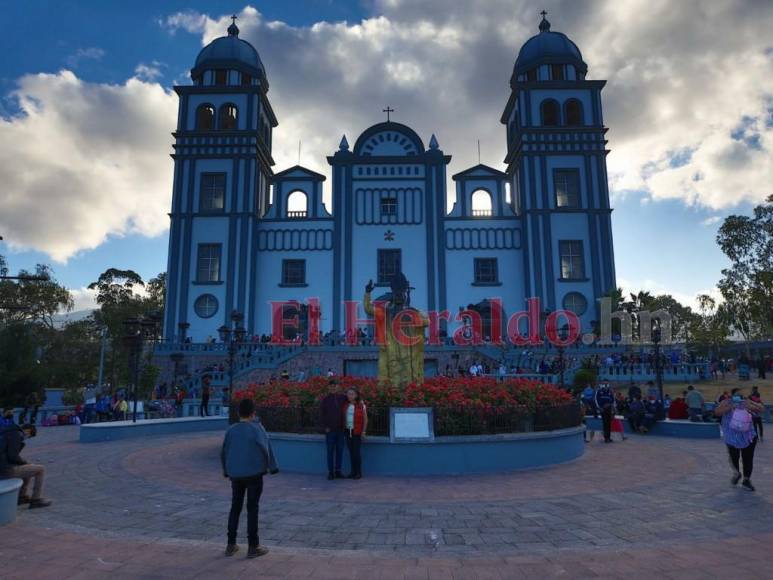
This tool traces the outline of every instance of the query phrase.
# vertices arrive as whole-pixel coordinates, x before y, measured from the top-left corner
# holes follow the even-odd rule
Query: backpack
[[[752,415],[745,409],[738,408],[738,409],[733,410],[729,423],[729,428],[734,431],[744,433],[750,431],[752,426]]]

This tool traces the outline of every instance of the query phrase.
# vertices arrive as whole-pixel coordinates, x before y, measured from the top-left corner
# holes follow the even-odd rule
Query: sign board
[[[424,442],[434,440],[434,432],[433,409],[430,407],[426,408],[390,408],[390,440],[393,442]]]

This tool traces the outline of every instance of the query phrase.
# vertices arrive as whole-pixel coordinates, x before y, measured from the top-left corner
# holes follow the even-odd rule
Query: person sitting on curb
[[[19,455],[25,446],[24,439],[36,436],[36,429],[34,425],[26,424],[21,427],[14,423],[0,428],[0,479],[13,478],[21,478],[23,482],[18,501],[19,505],[28,504],[31,509],[50,506],[52,502],[42,497],[45,469],[42,465],[28,463]],[[35,481],[32,496],[28,493],[30,481],[33,477]]]

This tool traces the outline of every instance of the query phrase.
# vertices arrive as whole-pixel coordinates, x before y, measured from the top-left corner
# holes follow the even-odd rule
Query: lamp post
[[[564,377],[565,369],[564,348],[565,350],[564,342],[566,341],[568,334],[568,329],[566,324],[558,329],[557,335],[560,341],[557,346],[559,358],[558,358],[560,378],[560,388],[565,389],[565,384]]]
[[[659,321],[657,318],[654,322],[654,327],[652,333],[652,341],[654,345],[655,366],[656,380],[656,385],[658,389],[659,399],[662,405],[664,397],[663,390],[662,369],[660,353],[661,331]]]
[[[241,324],[244,315],[235,310],[231,313],[230,320],[230,326],[224,325],[219,328],[218,331],[221,340],[227,347],[229,366],[228,370],[229,376],[229,401],[233,399],[233,385],[235,366],[235,357],[239,346],[243,341],[247,332]],[[238,421],[236,410],[233,406],[229,404],[229,423],[234,423]]]
[[[140,364],[145,345],[145,341],[149,339],[154,346],[158,334],[159,320],[157,316],[151,316],[143,319],[130,318],[123,321],[125,331],[124,342],[129,352],[128,360],[129,374],[133,409],[132,410],[132,421],[136,423],[137,417],[137,395],[140,370]]]

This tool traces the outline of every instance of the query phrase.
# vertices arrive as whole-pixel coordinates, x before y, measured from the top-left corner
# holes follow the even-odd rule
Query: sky
[[[546,9],[554,30],[564,32],[578,45],[589,68],[588,78],[608,81],[602,95],[610,152],[608,158],[618,285],[629,291],[667,292],[693,306],[698,293],[713,293],[726,261],[714,242],[717,230],[726,215],[749,212],[773,190],[773,36],[773,2],[766,0],[671,1],[667,0],[335,0],[255,0],[251,3],[214,1],[0,0],[0,28],[0,237],[0,250],[14,270],[49,262],[58,280],[74,292],[77,310],[94,304],[86,286],[109,267],[134,269],[147,280],[166,269],[168,218],[172,189],[171,133],[176,124],[177,98],[171,87],[190,83],[188,73],[200,48],[224,32],[235,12],[242,36],[256,47],[267,70],[270,99],[280,123],[274,134],[275,172],[295,164],[302,140],[301,164],[329,176],[325,157],[335,151],[343,133],[352,144],[364,129],[383,120],[383,107],[396,108],[393,119],[413,127],[426,142],[434,132],[446,154],[452,155],[448,176],[476,164],[479,139],[482,163],[504,169],[505,129],[498,121],[509,94],[508,81],[520,46],[537,32],[540,10]]]

